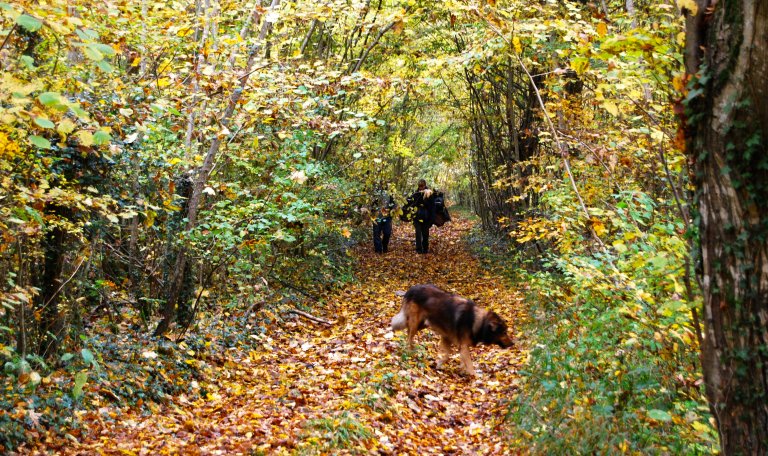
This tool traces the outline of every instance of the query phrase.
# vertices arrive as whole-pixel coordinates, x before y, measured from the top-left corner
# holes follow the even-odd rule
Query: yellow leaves
[[[672,81],[673,87],[677,93],[683,93],[686,89],[686,84],[685,77],[683,74],[679,74],[674,77]]]
[[[395,34],[400,34],[403,32],[404,28],[404,22],[403,20],[399,20],[394,23],[392,30]]]
[[[577,57],[570,60],[570,67],[580,75],[587,71],[589,69],[590,65],[589,59],[585,57]]]
[[[88,147],[92,146],[94,143],[94,139],[93,134],[89,131],[85,130],[81,130],[73,135],[78,139],[81,145]]]
[[[604,22],[599,22],[596,27],[596,29],[598,36],[603,37],[607,34],[608,29],[606,23]]]
[[[619,115],[619,109],[615,102],[609,100],[605,100],[602,104],[603,109],[604,109],[614,117],[618,117]]]
[[[181,210],[181,207],[172,203],[174,202],[170,199],[167,199],[163,201],[163,207],[168,210],[171,211],[177,211]]]
[[[185,37],[190,35],[195,31],[190,27],[185,27],[187,28],[182,28],[177,31],[176,30],[176,35],[180,37]]]
[[[556,239],[560,237],[563,228],[557,223],[543,218],[529,218],[518,223],[518,228],[510,234],[515,237],[517,243],[523,243],[535,240]]]
[[[4,132],[0,131],[0,158],[12,159],[20,155],[20,150],[19,146],[16,142],[11,140]]]
[[[679,32],[676,36],[675,40],[677,45],[681,47],[685,46],[686,38],[686,33],[684,32]]]
[[[594,231],[597,236],[603,236],[606,232],[606,228],[602,221],[596,217],[592,217],[590,220],[590,225],[591,227]]]
[[[63,118],[59,123],[56,129],[58,133],[64,137],[74,131],[75,127],[74,122],[67,118]]]
[[[698,12],[698,6],[695,0],[677,0],[677,4],[678,8],[682,11],[686,10],[690,16],[695,16]]]
[[[515,36],[512,40],[513,47],[516,53],[518,54],[522,54],[523,49],[522,48],[522,44],[519,37]]]

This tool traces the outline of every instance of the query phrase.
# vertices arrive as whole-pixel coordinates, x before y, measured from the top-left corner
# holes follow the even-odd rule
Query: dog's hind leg
[[[416,304],[411,303],[405,310],[407,330],[408,350],[412,350],[414,345],[414,339],[419,330],[423,328],[425,317]]]
[[[414,340],[417,333],[421,328],[421,321],[414,315],[409,315],[407,322],[407,345],[409,350],[413,350],[414,344]]]
[[[441,337],[439,348],[437,363],[437,369],[440,369],[445,362],[449,359],[451,352],[451,344],[449,340],[445,337]]]
[[[408,350],[413,350],[414,346],[414,342],[415,336],[418,330],[418,326],[414,325],[411,321],[408,322],[407,335],[407,344]]]
[[[470,376],[475,376],[475,372],[472,361],[468,343],[461,343],[460,346],[461,360],[464,367],[466,373]]]

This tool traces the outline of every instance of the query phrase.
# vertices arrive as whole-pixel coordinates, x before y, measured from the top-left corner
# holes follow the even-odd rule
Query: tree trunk
[[[66,231],[59,227],[54,227],[46,235],[43,243],[44,257],[43,270],[39,279],[41,292],[38,296],[37,310],[41,317],[39,326],[40,330],[40,341],[37,353],[45,358],[53,356],[59,348],[64,328],[64,316],[59,309],[59,299],[62,283],[61,277],[64,269],[66,245]],[[54,212],[65,217],[69,215],[67,210],[56,208]]]
[[[763,0],[697,0],[698,11],[687,11],[686,68],[691,80],[683,127],[688,155],[693,167],[700,241],[700,275],[704,298],[705,336],[702,349],[702,362],[710,407],[717,421],[723,454],[768,455],[768,83],[768,3]]]
[[[187,221],[186,232],[193,230],[197,225],[197,216],[205,185],[213,168],[224,134],[220,133],[212,140],[202,164],[196,173],[185,213]],[[187,257],[182,247],[177,254],[166,295],[167,299],[161,311],[163,317],[154,331],[154,335],[159,336],[168,331],[171,323],[175,317],[175,310],[179,302],[183,285],[188,271]],[[223,128],[227,128],[232,120],[243,92],[246,87],[257,56],[271,27],[271,22],[264,20],[257,42],[251,46],[243,75],[240,79],[240,83],[230,95],[227,107],[218,122]],[[272,0],[270,10],[273,10],[279,6],[281,0]]]

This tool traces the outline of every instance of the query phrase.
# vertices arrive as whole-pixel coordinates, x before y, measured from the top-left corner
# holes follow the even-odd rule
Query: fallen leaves
[[[497,277],[482,268],[467,253],[460,239],[470,228],[469,222],[458,220],[432,232],[432,253],[417,256],[412,247],[413,232],[409,225],[397,225],[388,254],[375,255],[368,244],[357,247],[359,283],[326,297],[327,307],[313,309],[313,314],[337,321],[332,327],[321,327],[294,316],[264,333],[242,337],[249,345],[221,354],[225,359],[215,362],[187,348],[181,351],[189,359],[206,365],[209,374],[194,381],[190,388],[198,396],[166,396],[169,401],[150,416],[142,416],[136,409],[107,407],[83,413],[88,431],[74,446],[69,440],[55,450],[65,454],[245,454],[261,451],[270,454],[381,453],[446,454],[508,454],[510,450],[496,429],[505,411],[503,402],[517,391],[516,370],[523,360],[520,350],[476,347],[472,354],[479,374],[474,380],[462,375],[457,354],[440,370],[436,370],[437,338],[429,331],[420,332],[414,352],[406,351],[403,333],[393,333],[387,325],[401,304],[394,292],[418,283],[432,283],[472,299],[504,316],[513,330],[523,316],[520,298]],[[140,354],[143,360],[155,362],[159,354],[147,349]],[[51,449],[50,443],[40,442],[38,449]]]

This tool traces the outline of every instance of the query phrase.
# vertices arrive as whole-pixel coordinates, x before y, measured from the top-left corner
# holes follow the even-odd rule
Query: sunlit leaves
[[[698,9],[698,3],[694,0],[677,0],[677,5],[680,10],[687,10],[688,14],[692,17],[697,15]]]
[[[93,134],[89,131],[85,130],[81,130],[76,132],[73,136],[77,137],[80,143],[84,146],[88,147],[94,145],[95,143]]]
[[[76,127],[75,123],[71,120],[67,118],[63,118],[59,123],[56,129],[61,135],[66,135],[72,132]]]

